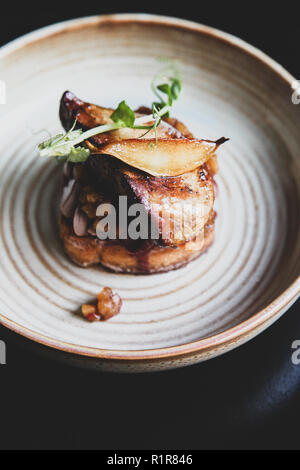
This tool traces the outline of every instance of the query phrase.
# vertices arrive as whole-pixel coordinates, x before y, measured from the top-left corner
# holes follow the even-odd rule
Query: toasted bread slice
[[[129,247],[123,243],[116,241],[102,241],[94,237],[79,237],[74,234],[70,221],[61,215],[59,222],[60,233],[64,246],[66,252],[73,262],[82,267],[87,267],[92,265],[99,264],[115,272],[122,272],[138,274],[148,274],[164,272],[179,268],[199,256],[212,244],[214,237],[214,215],[212,215],[211,221],[205,226],[202,237],[179,246],[173,247],[162,247],[147,241],[139,245]]]

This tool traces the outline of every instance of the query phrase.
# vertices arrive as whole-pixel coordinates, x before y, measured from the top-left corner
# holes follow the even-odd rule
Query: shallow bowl
[[[299,195],[300,107],[292,102],[292,76],[267,56],[239,39],[211,28],[188,21],[151,15],[130,14],[84,18],[54,25],[27,35],[0,49],[1,80],[6,83],[6,104],[0,104],[1,151],[0,192],[1,215],[0,234],[0,320],[3,325],[36,342],[63,353],[64,358],[100,369],[137,372],[173,368],[203,361],[232,349],[252,338],[279,318],[297,298],[300,290],[299,265],[300,244],[299,229],[300,199]],[[181,269],[167,273],[148,276],[121,275],[94,268],[84,270],[72,264],[63,253],[57,230],[57,195],[61,169],[55,162],[37,158],[36,146],[47,134],[59,131],[58,102],[64,90],[69,89],[85,100],[112,107],[125,98],[133,107],[153,102],[149,82],[159,66],[157,58],[161,56],[177,60],[183,75],[183,93],[172,113],[187,124],[196,136],[211,139],[226,135],[231,139],[219,152],[219,162],[216,233],[215,242],[205,255]],[[93,298],[102,286],[110,286],[123,297],[123,312],[109,321],[90,325],[76,314],[79,305]]]

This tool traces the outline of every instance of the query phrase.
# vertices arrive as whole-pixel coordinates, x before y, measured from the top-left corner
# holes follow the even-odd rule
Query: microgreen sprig
[[[77,123],[76,119],[70,130],[64,134],[59,134],[41,143],[38,147],[39,155],[43,157],[55,157],[58,161],[85,162],[90,154],[89,149],[78,145],[88,139],[99,134],[123,128],[129,128],[145,130],[147,131],[139,137],[142,137],[152,130],[155,132],[156,144],[157,142],[157,129],[163,117],[168,117],[173,104],[179,97],[181,90],[181,82],[178,70],[173,63],[169,63],[168,66],[161,70],[152,80],[151,87],[158,101],[152,102],[152,114],[136,118],[134,112],[125,101],[120,102],[118,106],[110,117],[112,123],[101,125],[83,132],[82,129],[75,129]],[[149,121],[154,121],[148,125]]]

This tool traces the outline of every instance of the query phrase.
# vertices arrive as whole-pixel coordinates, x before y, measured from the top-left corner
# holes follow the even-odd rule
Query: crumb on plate
[[[122,305],[122,301],[119,295],[116,293],[114,293],[110,288],[106,287],[97,295],[97,304],[83,304],[81,307],[81,312],[84,318],[91,322],[98,321],[105,321],[111,318],[119,313]]]

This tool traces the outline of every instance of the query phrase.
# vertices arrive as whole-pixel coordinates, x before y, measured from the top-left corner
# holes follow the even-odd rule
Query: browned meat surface
[[[157,225],[160,236],[160,242],[164,245],[177,245],[191,240],[195,238],[203,228],[209,217],[214,204],[214,190],[212,180],[205,169],[198,169],[192,172],[184,174],[179,177],[158,178],[150,176],[145,177],[144,173],[139,173],[130,168],[125,168],[119,176],[120,186],[129,190],[133,193],[137,201],[143,204],[150,217]]]

